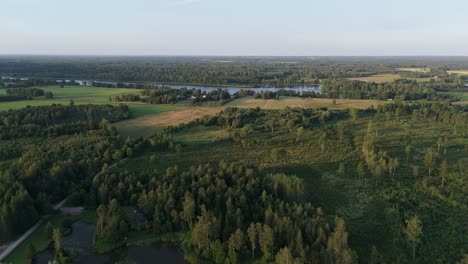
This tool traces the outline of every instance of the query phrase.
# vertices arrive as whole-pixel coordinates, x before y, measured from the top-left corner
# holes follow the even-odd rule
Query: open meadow
[[[50,99],[40,98],[36,98],[32,100],[5,102],[0,102],[0,111],[5,111],[11,109],[19,109],[28,106],[42,106],[56,104],[68,105],[72,99],[75,104],[111,104],[115,105],[120,103],[110,102],[109,97],[114,96],[128,94],[138,94],[142,91],[137,89],[115,88],[85,87],[81,86],[67,86],[61,89],[58,85],[51,87],[40,87],[45,91],[53,92],[54,98]],[[181,109],[185,106],[182,104],[164,104],[160,105],[150,104],[145,104],[138,102],[125,102],[129,107],[132,117],[137,117],[154,114],[158,114],[163,112]],[[5,90],[0,88],[0,94],[5,94]]]
[[[379,83],[392,82],[401,77],[399,74],[376,74],[378,75],[373,75],[365,77],[358,77],[348,78],[346,79],[353,80],[354,80],[366,82],[372,82]]]
[[[147,137],[169,126],[176,126],[183,123],[187,123],[207,115],[212,115],[220,111],[223,108],[217,107],[192,107],[190,108],[168,111],[158,114],[153,114],[122,121],[113,124],[117,129],[120,135],[125,139],[129,137],[133,139],[140,137]]]
[[[195,107],[182,109],[174,111],[169,111],[159,114],[150,115],[122,121],[114,124],[114,125],[122,136],[124,138],[146,137],[168,126],[175,126],[182,123],[187,123],[201,117],[208,115],[212,115],[228,107],[251,108],[271,109],[300,108],[319,108],[326,107],[334,110],[352,108],[362,109],[387,103],[386,101],[368,100],[348,100],[321,98],[280,97],[280,100],[272,99],[256,99],[252,97],[244,97],[232,101],[220,107]]]
[[[332,110],[352,108],[364,109],[372,106],[376,107],[377,105],[386,103],[386,101],[368,100],[346,99],[313,98],[284,97],[280,97],[279,100],[273,99],[256,99],[252,97],[244,97],[230,102],[224,105],[226,107],[254,108],[259,107],[263,109],[283,109],[288,107],[292,108],[296,107],[303,108],[317,108],[326,107]]]
[[[430,71],[430,68],[397,68],[397,70],[402,71],[406,71],[420,73],[426,73]]]
[[[450,70],[448,71],[447,72],[447,73],[452,74],[467,75],[468,75],[468,70]]]

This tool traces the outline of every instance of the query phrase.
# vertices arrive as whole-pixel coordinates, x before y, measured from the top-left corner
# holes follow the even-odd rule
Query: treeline
[[[0,160],[2,164],[0,172],[0,241],[4,242],[13,238],[38,220],[39,216],[50,212],[53,203],[57,203],[79,187],[89,186],[92,176],[100,170],[103,164],[118,161],[132,153],[127,151],[128,143],[122,144],[116,131],[111,126],[107,120],[117,121],[128,117],[128,108],[124,106],[104,106],[92,105],[74,106],[51,105],[53,106],[29,107],[0,113]]]
[[[140,95],[130,94],[125,94],[123,95],[111,96],[109,99],[110,101],[115,102],[124,102],[137,101],[141,101],[141,99]]]
[[[187,100],[191,100],[191,104],[199,104],[203,102],[210,101],[221,101],[228,100],[233,98],[227,90],[221,89],[210,91],[203,91],[200,89],[190,89],[184,88],[176,89],[165,87],[160,87],[152,89],[145,89],[142,93],[142,102],[153,104],[168,104],[175,103],[179,101]]]
[[[404,67],[417,67],[414,65],[424,65],[432,69],[446,67],[465,69],[468,67],[468,63],[465,58],[396,58],[335,57],[318,57],[312,58],[304,57],[211,57],[98,57],[34,57],[0,57],[0,73],[7,75],[27,76],[32,78],[71,79],[113,80],[125,84],[124,82],[140,82],[185,83],[204,85],[250,85],[257,86],[280,85],[317,85],[320,79],[328,79],[370,76],[374,74],[395,72],[395,68]]]
[[[360,99],[367,99],[386,100],[390,99],[395,100],[419,100],[423,99],[432,100],[444,97],[444,95],[437,94],[435,90],[430,86],[426,84],[419,84],[411,82],[409,83],[404,82],[386,83],[381,84],[364,82],[352,80],[325,80],[322,85],[322,92],[329,98]]]
[[[0,95],[0,102],[10,102],[14,101],[27,100],[28,98],[24,96],[5,95]]]
[[[21,96],[26,98],[30,98],[35,97],[45,96],[46,92],[42,89],[36,88],[10,88],[6,89],[6,94],[9,96]]]
[[[304,186],[299,178],[282,174],[269,174],[249,165],[237,163],[228,164],[222,161],[218,164],[207,164],[181,171],[177,166],[167,168],[165,173],[147,170],[113,172],[109,171],[93,180],[92,194],[99,203],[96,238],[115,243],[122,243],[128,223],[118,214],[118,204],[137,206],[149,221],[149,225],[140,227],[157,234],[186,231],[191,235],[185,242],[202,257],[217,263],[236,263],[241,260],[260,259],[267,262],[275,260],[279,263],[301,263],[305,262],[328,263],[355,263],[358,257],[348,246],[344,220],[337,218],[334,225],[329,225],[322,210],[303,201]]]
[[[254,95],[255,100],[256,99],[279,99],[280,96],[298,97],[317,98],[322,97],[322,94],[317,92],[318,93],[311,91],[305,91],[301,92],[292,90],[280,89],[279,89],[275,91],[262,91],[258,92],[252,91],[252,94],[248,94],[250,95]]]
[[[349,114],[345,111],[330,111],[326,109],[313,109],[291,108],[280,110],[265,110],[258,108],[252,109],[232,108],[228,108],[213,116],[207,116],[199,119],[193,122],[202,125],[211,126],[215,125],[232,128],[241,128],[247,125],[251,125],[256,129],[270,131],[274,131],[280,128],[286,128],[291,129],[297,126],[301,126],[304,128],[308,128],[319,127],[326,122],[343,118],[349,117]]]
[[[55,85],[57,84],[56,80],[47,78],[18,78],[12,77],[10,78],[2,79],[0,82],[0,87],[3,88],[25,88],[35,86],[42,86]]]
[[[113,106],[109,105],[76,105],[72,104],[67,106],[54,104],[50,106],[27,107],[22,109],[0,112],[0,139],[6,140],[10,139],[28,137],[56,137],[62,135],[83,132],[89,129],[94,129],[98,127],[103,118],[110,122],[115,122],[120,120],[129,118],[129,113],[128,106],[124,105]]]

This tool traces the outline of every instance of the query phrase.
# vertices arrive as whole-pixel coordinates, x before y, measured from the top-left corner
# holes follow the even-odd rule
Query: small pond
[[[140,263],[144,264],[149,263],[172,263],[177,264],[187,263],[185,262],[182,250],[178,247],[167,246],[159,244],[138,246],[134,245],[126,247],[122,247],[115,250],[110,253],[103,254],[95,253],[92,247],[92,243],[95,227],[94,225],[89,224],[79,221],[72,224],[72,233],[63,237],[62,242],[63,247],[70,250],[74,250],[77,254],[76,258],[74,259],[76,264],[113,263]],[[53,259],[54,254],[53,250],[49,249],[41,252],[35,255],[35,263],[40,264],[46,264]]]

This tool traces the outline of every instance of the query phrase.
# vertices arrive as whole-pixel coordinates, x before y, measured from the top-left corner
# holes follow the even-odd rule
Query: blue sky
[[[468,55],[468,0],[280,0],[82,0],[1,0],[0,11],[0,54],[75,54],[108,55],[303,55],[309,56],[334,55]]]

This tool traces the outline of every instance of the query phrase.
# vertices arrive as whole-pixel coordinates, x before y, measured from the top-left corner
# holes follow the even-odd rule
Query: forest
[[[155,56],[141,57],[120,57],[66,56],[53,57],[41,56],[0,56],[0,75],[7,76],[30,77],[56,79],[86,79],[121,82],[122,87],[125,82],[151,82],[208,85],[244,85],[248,86],[317,85],[321,79],[338,79],[343,78],[369,76],[380,73],[401,73],[403,78],[412,77],[420,77],[431,78],[434,83],[460,82],[460,76],[447,74],[445,70],[454,69],[468,69],[468,62],[462,57],[320,57],[316,58],[300,57],[162,57]],[[431,71],[423,73],[400,71],[396,69],[406,67],[430,67]]]
[[[75,263],[83,252],[60,242],[74,232],[72,224],[85,222],[93,228],[90,251],[99,255],[127,254],[129,247],[172,245],[176,247],[188,263],[462,263],[468,259],[466,219],[468,212],[468,110],[466,102],[466,75],[448,72],[468,68],[466,58],[435,58],[323,57],[315,59],[303,57],[167,57],[82,57],[0,56],[0,75],[5,76],[0,83],[0,103],[25,103],[23,108],[0,111],[0,244],[5,245],[17,238],[39,221],[41,226],[11,254],[4,259],[5,263],[34,263],[41,252],[48,252],[55,263]],[[233,94],[222,88],[208,92],[197,89],[164,87],[164,83],[249,86]],[[289,90],[255,91],[255,86],[320,85],[320,92],[298,92]],[[144,129],[143,123],[149,124],[152,135],[141,137],[122,133],[122,127],[129,126]],[[394,80],[382,82],[352,78],[375,76],[379,74],[399,75]],[[79,213],[71,214],[52,209],[62,201],[69,208],[80,208]],[[92,86],[84,87],[72,79],[93,80]],[[283,102],[294,102],[296,107],[276,107]],[[264,108],[252,106],[250,101],[261,102]]]
[[[121,145],[116,132],[108,123],[128,118],[128,108],[123,105],[119,107],[92,105],[75,106],[71,104],[67,106],[57,105],[38,107],[30,107],[0,113],[0,142],[1,146],[0,159],[1,163],[0,184],[0,237],[2,242],[9,240],[22,232],[38,220],[40,215],[49,213],[53,204],[66,197],[73,189],[91,179],[83,179],[83,176],[99,172],[103,163],[121,159],[126,153],[122,152]]]
[[[99,245],[108,243],[119,244],[127,233],[142,230],[159,234],[179,232],[188,233],[182,242],[200,258],[218,263],[247,262],[251,259],[264,262],[318,263],[395,263],[425,263],[429,262],[454,263],[463,258],[465,234],[453,232],[463,229],[463,220],[468,212],[466,205],[466,133],[467,115],[463,108],[437,103],[419,103],[411,105],[397,103],[364,110],[337,111],[300,109],[270,110],[229,108],[217,115],[166,130],[138,143],[144,151],[139,161],[120,170],[108,170],[104,176],[93,180],[91,196],[82,196],[79,200],[99,207],[95,243]],[[300,177],[290,174],[288,166],[299,167],[313,159],[332,160],[319,168],[334,174],[344,192],[349,193],[348,188],[354,188],[349,197],[352,203],[336,211],[341,217],[334,218],[310,203],[312,189],[303,171]],[[217,144],[194,146],[177,140],[179,134],[200,126],[205,127],[207,134],[213,126],[229,130],[226,140]],[[122,213],[114,213],[119,206],[131,206],[139,209],[148,221],[132,227]],[[420,136],[411,130],[421,130],[422,126],[431,126],[429,138]],[[261,159],[254,151],[268,146],[270,153]],[[390,126],[401,127],[403,133],[396,138]],[[389,241],[384,241],[370,233],[374,231]],[[229,148],[231,155],[223,155],[223,148]],[[388,146],[387,141],[401,140]]]

